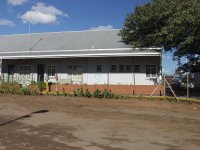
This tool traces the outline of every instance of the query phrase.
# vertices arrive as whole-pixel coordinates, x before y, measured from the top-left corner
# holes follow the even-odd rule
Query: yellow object
[[[46,92],[49,92],[49,87],[47,79],[46,82]]]

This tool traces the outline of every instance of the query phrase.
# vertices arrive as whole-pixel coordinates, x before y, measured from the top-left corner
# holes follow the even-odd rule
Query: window
[[[134,71],[135,73],[139,73],[140,71],[140,65],[135,65],[134,67]]]
[[[124,72],[124,65],[119,65],[119,72]]]
[[[82,69],[81,65],[69,65],[69,74],[75,74],[73,75],[80,74],[81,74]]]
[[[131,65],[126,65],[126,72],[131,72]]]
[[[117,66],[116,65],[112,65],[111,68],[111,72],[117,72]]]
[[[30,77],[31,71],[31,66],[29,65],[21,65],[20,68],[20,80],[30,80],[30,79],[31,75]]]
[[[146,76],[149,77],[156,77],[156,65],[146,65]]]
[[[49,66],[46,68],[48,69],[47,72],[49,77],[55,77],[55,71],[56,73],[55,68],[55,66],[53,65]]]
[[[73,80],[71,81],[76,81],[81,82],[82,78],[82,66],[80,65],[69,65],[69,79]]]
[[[97,73],[101,73],[102,71],[102,65],[97,65],[96,67],[96,71]]]

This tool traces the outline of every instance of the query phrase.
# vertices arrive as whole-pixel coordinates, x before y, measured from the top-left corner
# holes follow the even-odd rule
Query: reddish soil
[[[69,97],[37,96],[0,95],[0,124],[35,111],[46,109],[50,111],[46,113],[33,114],[29,117],[24,118],[0,126],[0,150],[134,150],[150,150],[148,149],[157,150],[197,150],[200,146],[200,105],[196,104],[191,105],[187,104],[163,101],[156,101],[136,100],[132,99],[128,100],[115,100],[93,99]]]

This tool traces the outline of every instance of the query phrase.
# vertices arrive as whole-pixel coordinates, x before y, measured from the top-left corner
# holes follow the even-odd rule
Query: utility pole
[[[166,86],[165,77],[165,73],[163,78],[165,79],[163,79],[164,85],[164,99],[166,96]]]
[[[186,75],[187,81],[186,85],[187,91],[187,97],[186,97],[188,101],[189,97],[189,72],[187,70]],[[186,63],[188,63],[188,58],[186,56]]]

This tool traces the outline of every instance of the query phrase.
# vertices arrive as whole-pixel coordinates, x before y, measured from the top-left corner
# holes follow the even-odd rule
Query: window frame
[[[111,65],[111,73],[117,73],[117,65]]]
[[[32,66],[30,65],[20,65],[19,68],[19,79],[22,80],[31,80],[31,76]]]
[[[134,73],[140,73],[141,72],[140,69],[140,65],[136,64],[135,66],[134,64]],[[138,68],[137,69],[137,67],[138,67]]]
[[[96,73],[102,73],[102,65],[98,65],[100,64],[96,65]]]
[[[146,77],[151,78],[156,78],[157,74],[157,70],[156,65],[152,64],[154,65],[146,65]]]
[[[124,73],[125,71],[125,65],[121,64],[119,65],[118,66],[118,72],[120,73]]]
[[[52,78],[56,76],[56,66],[54,65],[48,65],[47,68],[47,76],[50,78]]]
[[[131,65],[130,64],[126,64],[125,67],[125,72],[127,73],[131,73],[132,72]]]
[[[72,81],[76,81],[81,82],[82,80],[82,74],[83,66],[79,64],[71,64],[69,65],[68,66],[68,78],[72,80]]]

